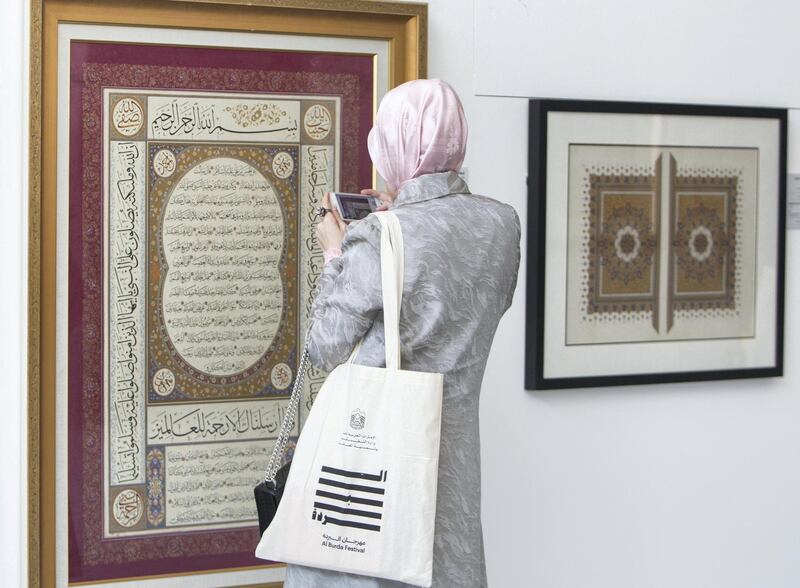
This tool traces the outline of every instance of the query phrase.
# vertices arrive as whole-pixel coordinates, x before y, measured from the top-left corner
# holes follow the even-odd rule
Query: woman
[[[486,587],[480,508],[479,394],[485,366],[498,321],[510,305],[517,280],[520,233],[519,219],[513,208],[487,197],[472,195],[458,173],[465,155],[467,128],[460,100],[449,85],[439,80],[416,80],[402,85],[388,93],[382,101],[368,143],[371,159],[389,187],[389,193],[380,195],[397,215],[402,228],[405,246],[405,274],[400,320],[402,369],[444,373],[444,390],[434,547],[433,587]],[[346,360],[358,341],[365,338],[355,363],[384,366],[380,257],[380,225],[374,214],[347,227],[335,213],[327,213],[317,227],[317,237],[326,259],[313,306],[308,340],[310,359],[315,365],[328,371]],[[286,572],[285,588],[340,587],[364,588],[403,586],[397,582],[291,565]]]

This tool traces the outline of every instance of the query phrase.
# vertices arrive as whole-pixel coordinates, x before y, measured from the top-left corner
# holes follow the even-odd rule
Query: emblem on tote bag
[[[357,430],[363,429],[365,422],[365,413],[357,408],[351,413],[350,420],[350,427]]]

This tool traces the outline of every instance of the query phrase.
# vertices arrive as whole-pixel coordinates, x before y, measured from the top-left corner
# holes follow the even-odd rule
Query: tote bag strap
[[[386,368],[395,370],[400,368],[399,316],[402,299],[404,272],[404,249],[402,231],[396,215],[391,211],[375,213],[382,225],[381,242],[381,270],[384,319]]]
[[[390,369],[400,369],[400,361],[399,314],[402,300],[404,269],[404,253],[402,231],[396,215],[391,211],[384,211],[374,213],[382,225],[381,240],[381,269],[383,308],[384,316],[386,367]],[[363,339],[357,343],[347,362],[352,363],[361,347]]]

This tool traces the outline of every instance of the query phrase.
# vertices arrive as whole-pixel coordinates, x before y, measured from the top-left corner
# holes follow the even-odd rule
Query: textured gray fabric
[[[511,302],[516,283],[520,256],[520,223],[514,208],[489,198],[470,194],[467,185],[453,172],[424,175],[405,184],[392,207],[400,222],[405,244],[405,278],[400,320],[402,369],[444,373],[444,393],[434,546],[433,587],[484,587],[486,580],[480,512],[480,460],[478,414],[481,381],[497,324]],[[383,325],[381,308],[380,225],[374,215],[351,225],[342,246],[343,255],[327,263],[320,278],[317,297],[313,305],[308,347],[312,363],[328,371],[346,360],[359,339],[367,334],[355,363],[376,366],[385,366]],[[287,569],[285,588],[339,587],[348,588],[404,587],[403,583],[291,565]]]

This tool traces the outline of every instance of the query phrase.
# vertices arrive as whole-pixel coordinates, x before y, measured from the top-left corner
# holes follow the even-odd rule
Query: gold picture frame
[[[93,24],[233,32],[264,33],[374,39],[389,42],[388,88],[409,80],[426,77],[427,45],[427,5],[401,2],[374,2],[367,0],[141,0],[133,4],[116,0],[32,0],[30,19],[29,223],[28,340],[28,581],[31,588],[48,587],[56,585],[56,418],[56,178],[58,111],[58,31],[60,23]]]

